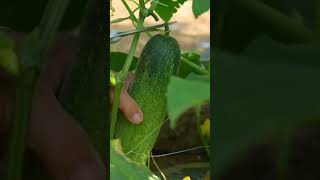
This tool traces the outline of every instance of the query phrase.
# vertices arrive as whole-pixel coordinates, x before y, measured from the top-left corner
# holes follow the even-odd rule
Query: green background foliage
[[[286,146],[286,142],[290,141],[292,131],[303,125],[315,122],[319,123],[320,110],[319,97],[319,86],[317,82],[319,75],[320,66],[319,61],[320,57],[319,48],[319,32],[316,25],[318,21],[316,15],[319,11],[315,5],[316,1],[296,1],[254,0],[250,1],[244,0],[227,0],[217,4],[217,13],[214,20],[217,32],[216,39],[212,53],[215,60],[213,64],[214,80],[214,121],[213,125],[214,163],[215,175],[218,179],[246,154],[250,148],[257,144],[266,142],[272,137]],[[282,174],[281,170],[285,171],[287,162],[283,162],[284,166],[281,167],[278,173]],[[285,150],[279,150],[278,154],[285,153]],[[306,7],[312,7],[307,10]]]

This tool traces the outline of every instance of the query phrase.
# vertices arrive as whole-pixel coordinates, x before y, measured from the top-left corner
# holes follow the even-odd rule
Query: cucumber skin
[[[178,42],[172,37],[164,35],[154,35],[147,43],[142,51],[137,67],[134,80],[133,81],[129,93],[135,100],[143,112],[144,120],[140,125],[134,125],[127,120],[120,114],[117,123],[115,133],[115,137],[120,139],[124,153],[130,158],[139,164],[146,164],[146,162],[159,134],[161,125],[164,121],[166,116],[166,91],[171,76],[177,74],[180,65],[181,51]]]

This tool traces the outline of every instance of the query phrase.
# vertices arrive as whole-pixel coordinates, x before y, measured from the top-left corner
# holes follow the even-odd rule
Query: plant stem
[[[131,9],[130,8],[126,1],[125,0],[121,0],[123,4],[127,10],[130,16],[132,23],[135,25],[136,22],[137,24],[138,20]]]
[[[285,33],[295,40],[301,41],[304,42],[310,42],[314,41],[316,36],[315,35],[313,31],[301,24],[295,20],[290,18],[284,14],[276,10],[260,1],[256,0],[233,0],[232,2],[236,3],[242,6],[247,10],[251,12],[267,21],[275,28],[277,28]]]
[[[195,70],[201,75],[208,75],[209,73],[208,71],[203,68],[202,68],[199,66],[191,62],[185,58],[183,57],[181,57],[181,62],[186,64],[188,65]]]
[[[136,33],[133,38],[132,44],[122,70],[120,73],[120,79],[119,77],[120,82],[117,82],[115,90],[114,102],[112,112],[111,124],[110,135],[110,139],[114,139],[114,133],[116,125],[120,96],[122,87],[123,87],[128,72],[134,55],[135,54],[138,43],[140,36],[141,33]],[[145,5],[144,0],[139,0],[140,6],[139,18],[138,23],[136,28],[138,29],[143,28],[143,26],[145,18],[142,12],[145,7]],[[131,12],[131,10],[128,6],[127,10]],[[123,3],[127,5],[127,3],[123,0],[122,1]]]
[[[130,66],[137,47],[138,42],[140,37],[140,33],[136,33],[133,38],[133,39],[130,50],[125,62],[124,66],[120,74],[120,79],[119,77],[120,82],[117,82],[115,89],[114,102],[112,111],[111,126],[110,134],[110,138],[113,139],[116,125],[118,110],[119,102],[120,98],[121,90],[125,81],[128,71]],[[143,24],[144,18],[140,19],[139,19],[138,25],[137,28],[139,28],[143,27]]]
[[[15,118],[13,122],[13,128],[11,133],[9,148],[9,155],[8,176],[8,180],[18,180],[22,179],[22,173],[24,154],[25,141],[25,137],[28,126],[31,108],[33,91],[34,83],[36,79],[36,75],[35,71],[27,71],[29,72],[24,71],[19,77],[17,85],[16,94],[16,109]]]
[[[144,0],[139,0],[140,8],[140,13],[144,8],[145,10],[145,4]]]
[[[41,41],[42,42],[40,47],[42,47],[41,51],[44,55],[46,53],[51,43],[55,36],[54,36],[58,30],[62,20],[64,13],[66,10],[70,1],[71,0],[50,0],[47,6],[46,7],[44,16],[42,18],[39,26]]]
[[[130,19],[130,16],[123,18],[118,18],[110,21],[110,24],[113,24],[117,23]]]

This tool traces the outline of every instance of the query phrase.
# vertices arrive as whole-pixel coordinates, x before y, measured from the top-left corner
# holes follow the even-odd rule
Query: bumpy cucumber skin
[[[159,133],[161,125],[164,122],[166,114],[166,91],[171,76],[176,74],[180,65],[181,51],[178,42],[172,37],[165,35],[155,35],[146,44],[141,54],[137,67],[134,80],[132,83],[129,93],[136,101],[143,113],[144,117],[144,121],[139,125],[134,125],[127,120],[121,115],[119,115],[119,119],[116,127],[115,136],[121,140],[123,150],[127,155],[130,158],[139,164],[144,164],[144,166],[155,143]]]

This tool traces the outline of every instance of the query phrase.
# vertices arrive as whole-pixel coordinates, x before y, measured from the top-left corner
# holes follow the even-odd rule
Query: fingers
[[[120,110],[129,121],[135,124],[138,124],[142,122],[143,120],[143,115],[138,105],[132,97],[128,94],[126,90],[122,90],[121,93],[119,102],[119,106]],[[113,104],[114,94],[114,89],[111,89],[110,92],[110,102],[111,106]]]
[[[130,87],[132,81],[134,77],[132,73],[128,74],[126,81],[123,88],[122,89],[120,97],[119,106],[120,110],[129,121],[135,124],[138,124],[142,122],[143,120],[143,114],[137,103],[135,101],[127,92],[127,91]],[[110,103],[112,106],[114,99],[114,88],[111,88],[110,91]]]
[[[139,107],[137,103],[135,101],[127,92],[128,91],[123,91],[121,95],[120,100],[119,107],[120,109],[128,120],[133,123],[136,124],[140,124],[143,120],[143,116],[142,112]]]

